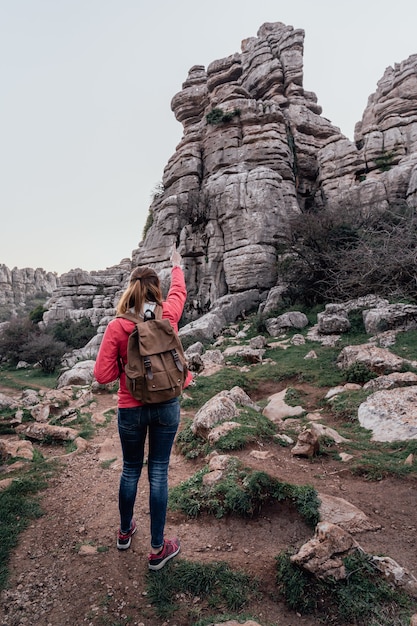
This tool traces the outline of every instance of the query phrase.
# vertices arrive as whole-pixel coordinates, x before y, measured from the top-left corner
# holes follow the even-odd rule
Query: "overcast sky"
[[[154,187],[162,180],[163,169],[182,137],[182,125],[176,121],[170,107],[172,97],[180,90],[190,68],[198,63],[207,67],[211,62],[240,51],[241,40],[255,35],[264,22],[281,22],[305,30],[304,61],[304,88],[315,92],[327,118],[352,140],[355,126],[385,69],[417,52],[417,2],[413,0],[352,0],[342,3],[335,0],[164,0],[0,0],[0,262],[11,268],[38,267],[61,274],[73,268],[103,270],[130,256],[141,239]]]

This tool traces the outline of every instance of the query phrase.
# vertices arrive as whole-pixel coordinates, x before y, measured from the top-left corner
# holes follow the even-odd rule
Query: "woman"
[[[119,489],[120,526],[117,538],[117,548],[124,551],[131,546],[131,539],[137,528],[133,513],[138,484],[144,460],[145,441],[148,435],[148,474],[150,489],[150,515],[151,549],[148,559],[148,567],[152,570],[159,570],[180,551],[179,539],[164,540],[164,532],[168,495],[168,470],[171,451],[180,420],[179,398],[175,398],[163,403],[146,405],[133,398],[126,387],[124,370],[120,371],[120,359],[123,367],[127,361],[127,348],[128,338],[134,327],[133,321],[118,317],[108,323],[97,357],[94,372],[96,380],[101,384],[109,383],[120,377],[118,396],[118,427],[123,456],[123,467]],[[117,314],[133,313],[139,319],[143,318],[145,311],[153,311],[157,303],[163,307],[163,318],[168,319],[177,333],[187,294],[180,255],[174,246],[171,258],[172,265],[170,289],[167,298],[163,302],[159,279],[155,271],[148,267],[138,267],[131,274],[129,285],[122,295],[116,309]],[[190,373],[185,384],[190,382]]]

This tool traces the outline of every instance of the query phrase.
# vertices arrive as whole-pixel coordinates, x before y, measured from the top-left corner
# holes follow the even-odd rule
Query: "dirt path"
[[[43,626],[121,626],[126,624],[140,626],[192,626],[185,609],[166,621],[156,617],[145,592],[149,535],[148,493],[146,475],[142,477],[139,487],[136,513],[139,529],[126,553],[117,551],[115,542],[118,523],[117,492],[120,469],[120,453],[115,417],[111,423],[100,430],[86,452],[62,459],[62,467],[42,494],[43,517],[33,522],[23,534],[12,557],[9,589],[1,594],[0,623],[4,626],[32,625]],[[290,613],[282,603],[271,597],[275,594],[275,555],[289,546],[298,547],[312,536],[312,532],[294,511],[278,503],[254,520],[201,518],[191,521],[178,513],[168,512],[166,534],[180,536],[182,543],[181,556],[186,559],[205,562],[221,560],[261,578],[264,598],[245,609],[265,624],[277,626],[317,626],[319,622]],[[237,454],[248,464],[290,483],[314,485],[318,491],[344,498],[359,508],[381,527],[378,531],[360,533],[356,538],[365,550],[374,554],[386,554],[417,575],[416,525],[417,480],[409,479],[369,482],[352,476],[337,462],[327,458],[313,462],[293,458],[289,449],[271,444],[255,447],[272,453],[266,461],[250,457],[248,449]],[[191,462],[173,453],[170,471],[170,484],[175,485],[192,475],[205,461]],[[114,398],[107,395],[97,395],[100,411],[114,406]]]

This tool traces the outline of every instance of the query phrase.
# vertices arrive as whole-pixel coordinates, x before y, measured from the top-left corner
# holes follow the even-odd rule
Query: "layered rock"
[[[192,318],[208,311],[217,300],[227,294],[256,289],[260,292],[268,290],[277,283],[277,262],[279,246],[287,232],[290,218],[301,211],[315,194],[317,183],[317,151],[339,135],[340,131],[322,116],[315,95],[303,89],[303,53],[304,31],[277,23],[262,25],[256,37],[243,41],[241,52],[211,63],[206,70],[201,66],[192,67],[181,91],[172,99],[172,110],[184,128],[183,138],[164,170],[163,182],[164,192],[155,199],[151,207],[153,222],[144,241],[133,254],[134,263],[152,262],[160,267],[166,267],[167,251],[173,242],[178,242],[184,258],[187,282],[191,295],[188,314]]]
[[[318,210],[324,206],[345,211],[353,206],[366,212],[402,205],[416,208],[417,201],[417,55],[387,69],[355,130],[355,143],[349,140],[321,114],[316,95],[303,89],[303,55],[304,31],[279,23],[265,23],[256,36],[242,41],[241,52],[213,62],[208,67],[192,66],[180,92],[173,97],[171,107],[185,133],[163,172],[163,190],[150,207],[152,222],[145,239],[133,253],[134,264],[152,263],[159,269],[166,269],[170,246],[176,241],[184,257],[187,283],[190,294],[187,315],[192,319],[208,311],[223,295],[257,289],[262,294],[281,282],[276,269],[281,243],[287,232],[291,217],[307,209]]]
[[[101,271],[88,272],[80,269],[75,269],[60,276],[60,284],[46,304],[47,311],[44,315],[43,322],[47,325],[61,321],[68,318],[76,321],[84,317],[88,317],[94,326],[98,326],[103,319],[114,315],[116,303],[127,283],[131,269],[131,263],[130,259],[123,259],[121,263]]]
[[[35,269],[29,268],[18,269],[18,268],[9,269],[6,265],[0,263],[0,306],[4,313],[4,318],[6,319],[24,309],[32,301],[38,299],[42,299],[46,300],[60,284],[59,278],[56,273],[48,272],[40,268]]]

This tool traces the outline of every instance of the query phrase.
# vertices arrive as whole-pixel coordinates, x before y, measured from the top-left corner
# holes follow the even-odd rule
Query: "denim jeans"
[[[171,451],[180,420],[180,410],[178,397],[167,402],[130,408],[118,408],[118,426],[123,456],[123,468],[120,481],[119,494],[120,528],[123,533],[127,533],[130,529],[137,492],[137,488],[143,465],[145,442],[148,434],[148,474],[150,490],[149,502],[150,514],[151,546],[156,549],[164,544],[164,532],[168,495],[168,470]]]

